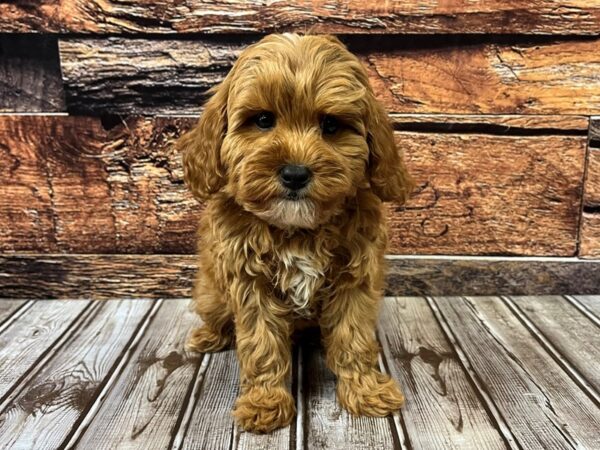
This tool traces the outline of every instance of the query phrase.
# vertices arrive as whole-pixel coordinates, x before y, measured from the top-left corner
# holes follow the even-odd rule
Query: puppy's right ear
[[[229,86],[228,79],[213,89],[213,94],[206,104],[200,119],[196,127],[180,137],[176,145],[178,150],[182,154],[184,175],[185,182],[195,197],[201,200],[205,200],[218,191],[225,185],[225,171],[221,161],[220,153],[221,147],[227,128],[227,102]]]

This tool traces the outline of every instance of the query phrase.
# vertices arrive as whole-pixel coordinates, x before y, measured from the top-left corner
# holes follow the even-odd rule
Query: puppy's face
[[[208,103],[197,128],[181,139],[180,144],[184,154],[184,170],[186,181],[198,198],[205,198],[218,191],[224,191],[246,210],[279,227],[313,228],[327,221],[342,209],[347,199],[353,197],[359,188],[371,188],[383,200],[404,200],[408,190],[408,177],[394,144],[392,131],[383,110],[375,100],[362,64],[336,39],[329,36],[270,35],[244,51],[230,73]]]

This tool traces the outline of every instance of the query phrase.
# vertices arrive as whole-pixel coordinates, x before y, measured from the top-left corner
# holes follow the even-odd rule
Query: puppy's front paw
[[[366,374],[356,374],[348,378],[340,378],[338,381],[337,391],[338,399],[343,407],[349,411],[352,415],[361,415],[377,417],[383,417],[401,408],[404,403],[404,397],[398,385],[389,375],[384,374],[374,370]]]
[[[193,330],[187,340],[186,347],[188,350],[205,353],[208,352],[214,352],[222,350],[230,345],[232,340],[232,337],[219,334],[205,326]]]
[[[289,425],[295,416],[295,406],[293,397],[285,388],[279,387],[264,388],[262,387],[254,387],[239,397],[236,403],[233,415],[241,428],[247,431],[258,433],[267,433],[279,428]]]

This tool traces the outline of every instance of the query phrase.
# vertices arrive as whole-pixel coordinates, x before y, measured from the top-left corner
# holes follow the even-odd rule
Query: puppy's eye
[[[272,128],[275,124],[275,117],[273,113],[266,111],[257,114],[254,118],[254,122],[259,129],[264,130],[268,130]]]
[[[337,119],[332,116],[327,115],[322,118],[321,124],[321,130],[324,135],[332,135],[336,133],[339,129],[340,125]]]

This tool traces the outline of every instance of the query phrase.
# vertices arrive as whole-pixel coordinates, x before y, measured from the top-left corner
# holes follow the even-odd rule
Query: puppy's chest
[[[325,259],[316,257],[313,253],[291,249],[285,249],[279,253],[279,262],[276,277],[276,282],[277,286],[286,297],[288,301],[292,303],[295,311],[302,316],[310,316],[314,314],[314,306],[317,293],[324,283],[325,279],[325,273],[328,263]]]

